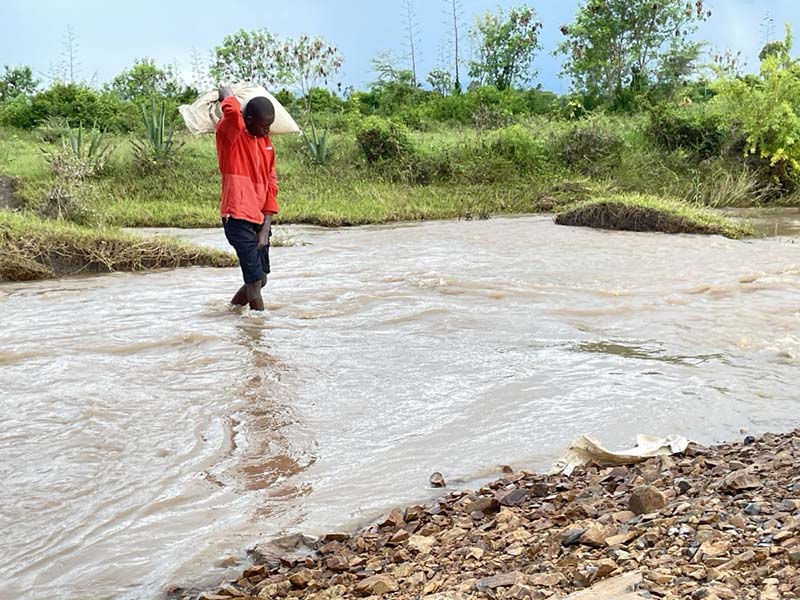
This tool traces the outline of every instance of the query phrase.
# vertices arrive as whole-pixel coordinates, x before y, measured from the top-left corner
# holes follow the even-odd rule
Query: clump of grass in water
[[[238,263],[232,254],[163,238],[145,238],[111,229],[90,229],[63,222],[44,220],[34,216],[0,211],[0,281],[18,281],[49,278],[88,272],[134,271],[191,266],[234,267]]]
[[[639,195],[620,195],[600,197],[583,202],[568,208],[556,216],[555,221],[560,225],[594,227],[592,228],[646,232],[683,233],[721,235],[735,239],[755,234],[752,226],[746,223],[736,222],[706,209],[675,200]]]

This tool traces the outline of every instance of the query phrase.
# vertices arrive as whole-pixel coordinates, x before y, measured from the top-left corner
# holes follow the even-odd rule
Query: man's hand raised
[[[219,86],[219,101],[222,101],[229,97],[234,95],[232,89],[228,86]]]

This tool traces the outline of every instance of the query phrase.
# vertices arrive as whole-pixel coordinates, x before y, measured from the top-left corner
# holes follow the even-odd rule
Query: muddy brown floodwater
[[[273,250],[274,275],[268,289],[269,312],[260,316],[230,310],[225,303],[240,280],[237,270],[191,269],[143,274],[123,274],[0,286],[0,598],[157,598],[168,585],[216,583],[255,541],[298,531],[312,533],[355,525],[394,505],[431,498],[428,476],[438,469],[459,486],[496,474],[495,466],[542,467],[575,435],[591,431],[611,445],[627,445],[637,433],[680,433],[702,442],[736,438],[744,426],[753,433],[794,428],[800,409],[800,246],[790,237],[739,242],[718,238],[605,232],[557,227],[546,217],[332,230],[293,228],[281,230],[303,244]],[[222,231],[183,232],[187,239],[224,247]]]

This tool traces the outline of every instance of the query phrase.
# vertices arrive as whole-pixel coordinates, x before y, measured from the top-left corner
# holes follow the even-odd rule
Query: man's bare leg
[[[248,305],[247,286],[243,284],[231,300],[231,304],[237,306],[244,306]]]
[[[263,311],[264,307],[263,299],[261,293],[261,289],[267,285],[268,278],[265,274],[261,281],[250,284],[243,285],[231,300],[231,304],[238,306],[245,306],[249,305],[252,310]]]

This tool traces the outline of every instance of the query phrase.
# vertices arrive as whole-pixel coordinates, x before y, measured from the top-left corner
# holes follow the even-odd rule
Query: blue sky
[[[228,34],[240,28],[267,28],[278,35],[320,34],[341,49],[346,63],[338,78],[346,85],[362,87],[372,79],[370,61],[379,51],[390,50],[401,56],[404,51],[401,1],[397,0],[294,0],[290,2],[227,0],[120,0],[0,0],[0,64],[30,64],[44,78],[62,58],[66,26],[73,27],[78,44],[79,72],[82,79],[102,84],[140,57],[150,57],[161,63],[176,64],[188,79],[193,48],[204,56]],[[707,0],[715,16],[701,28],[700,36],[717,49],[742,51],[751,70],[757,66],[757,53],[764,41],[762,21],[766,13],[774,17],[776,34],[781,36],[784,21],[800,27],[800,2],[796,0]],[[476,14],[502,6],[509,7],[525,3],[537,10],[544,25],[542,40],[544,49],[535,63],[540,72],[538,80],[545,88],[560,92],[568,90],[569,82],[559,79],[560,59],[549,55],[560,40],[559,26],[570,22],[580,1],[576,0],[462,0],[464,25],[468,24]],[[447,37],[443,0],[415,0],[421,36],[421,72],[426,73],[440,62],[441,44]]]

